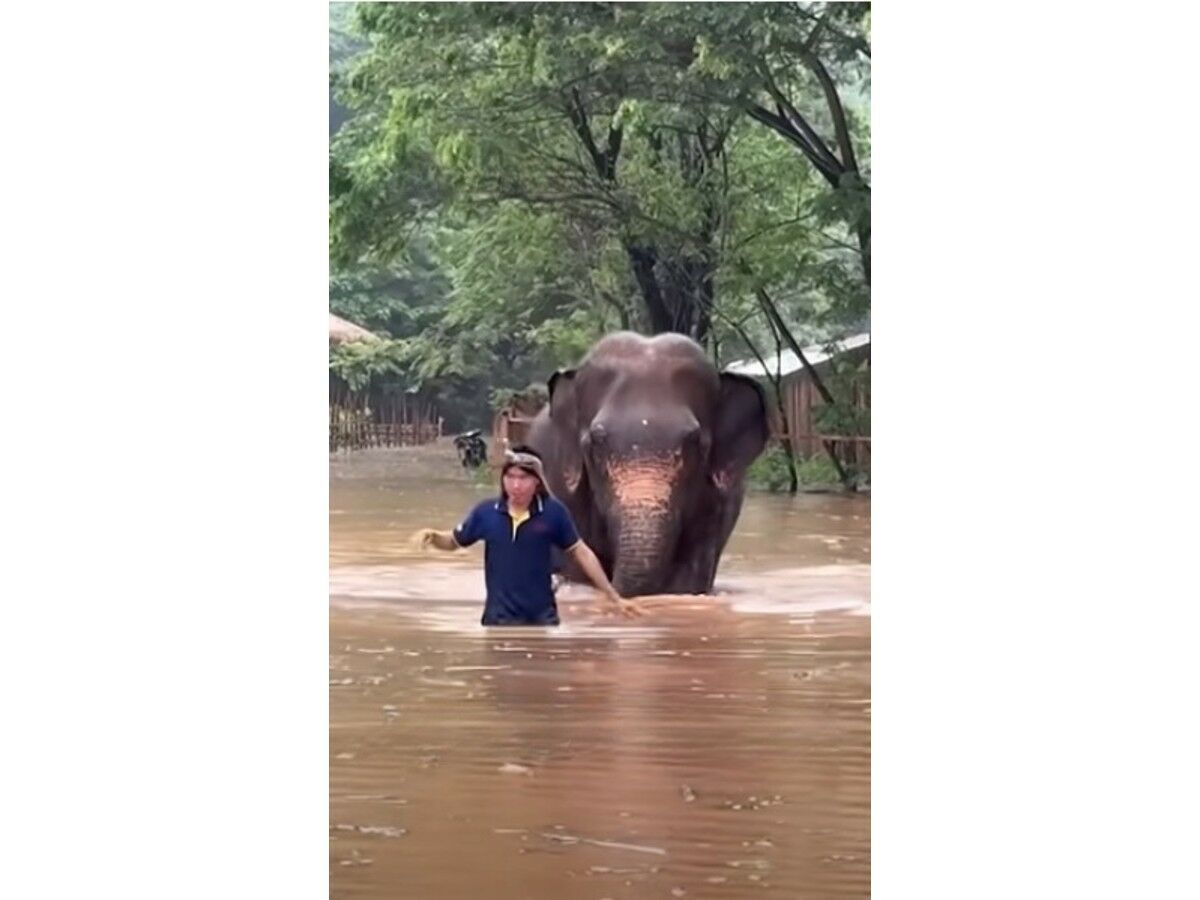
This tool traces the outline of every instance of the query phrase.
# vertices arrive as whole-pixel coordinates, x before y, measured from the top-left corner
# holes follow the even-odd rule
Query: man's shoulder
[[[483,516],[496,512],[499,499],[495,497],[491,497],[477,502],[470,510],[468,515],[472,517]]]
[[[544,501],[544,508],[546,512],[561,516],[570,517],[570,513],[564,503],[552,496],[547,496]]]

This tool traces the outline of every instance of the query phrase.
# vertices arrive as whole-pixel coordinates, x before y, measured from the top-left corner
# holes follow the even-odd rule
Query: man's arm
[[[622,598],[609,581],[597,557],[584,541],[580,539],[566,551],[594,584],[610,601],[614,603],[622,614],[631,617],[643,614],[641,608],[633,601]]]
[[[479,513],[481,506],[476,506],[456,528],[450,531],[441,531],[430,528],[423,528],[416,532],[412,539],[421,549],[432,547],[440,550],[449,552],[472,545],[483,537]]]

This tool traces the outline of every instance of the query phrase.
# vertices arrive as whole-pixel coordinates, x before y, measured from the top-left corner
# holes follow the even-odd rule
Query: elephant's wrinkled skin
[[[604,337],[594,346],[577,369],[557,372],[549,381],[550,401],[534,421],[528,441],[542,454],[551,491],[567,505],[585,542],[593,549],[621,595],[711,592],[719,559],[741,510],[746,469],[763,450],[768,436],[767,409],[762,389],[750,378],[717,372],[697,343],[680,334],[663,334],[650,338],[625,331]]]

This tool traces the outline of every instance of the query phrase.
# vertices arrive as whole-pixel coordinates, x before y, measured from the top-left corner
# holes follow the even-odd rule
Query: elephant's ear
[[[548,381],[549,405],[549,415],[556,439],[563,480],[569,494],[574,496],[579,486],[582,475],[582,460],[579,443],[578,409],[575,392],[575,369],[558,370]]]
[[[721,387],[714,427],[711,463],[713,480],[720,487],[725,488],[740,477],[765,448],[769,435],[769,427],[765,394],[761,386],[751,378],[730,373],[722,373],[720,377]]]

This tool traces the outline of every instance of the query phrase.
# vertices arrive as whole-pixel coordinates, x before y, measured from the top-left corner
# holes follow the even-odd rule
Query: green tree
[[[348,317],[411,340],[411,366],[428,378],[492,379],[491,387],[519,387],[571,362],[598,336],[612,328],[685,332],[707,344],[717,363],[769,347],[781,335],[816,341],[862,325],[869,311],[869,20],[865,4],[532,4],[356,4],[353,28],[339,33],[339,45],[356,49],[336,64],[330,77],[351,115],[332,141],[330,165],[331,293]],[[760,297],[769,290],[777,317],[769,314]]]

